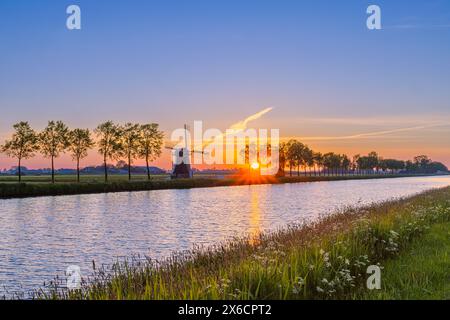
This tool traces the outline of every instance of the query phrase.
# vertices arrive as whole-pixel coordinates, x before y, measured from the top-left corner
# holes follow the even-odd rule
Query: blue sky
[[[93,127],[102,120],[159,122],[166,131],[195,120],[204,120],[207,126],[223,128],[267,107],[275,108],[259,123],[264,126],[279,127],[286,136],[317,136],[350,135],[368,131],[386,130],[450,120],[450,2],[443,0],[413,1],[328,1],[272,0],[108,1],[104,0],[72,1],[49,1],[1,0],[0,5],[0,136],[7,134],[12,123],[25,119],[42,128],[48,119],[61,119],[73,126]],[[444,126],[417,133],[404,133],[401,139],[411,138],[407,145],[428,136],[436,146],[450,146],[450,139],[435,140],[449,131]],[[82,12],[82,30],[70,31],[65,28],[66,7],[71,4],[80,5]],[[381,6],[383,30],[369,31],[366,27],[366,8],[370,3]],[[322,147],[349,148],[348,142],[334,142]],[[446,157],[445,151],[435,151],[438,158]],[[368,141],[359,141],[361,147],[366,146]],[[378,147],[370,140],[369,147]]]

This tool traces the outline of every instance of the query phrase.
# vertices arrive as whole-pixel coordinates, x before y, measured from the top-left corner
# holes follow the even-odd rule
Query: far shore
[[[180,179],[172,180],[156,178],[149,181],[143,180],[137,180],[131,181],[115,179],[108,183],[100,182],[100,176],[88,182],[77,183],[73,182],[57,182],[54,184],[40,181],[34,182],[29,182],[15,183],[11,181],[5,182],[0,182],[0,199],[25,198],[32,197],[55,196],[86,194],[158,190],[203,188],[233,186],[251,185],[274,184],[296,183],[328,181],[396,178],[433,176],[438,176],[446,174],[437,175],[413,174],[373,174],[369,175],[353,175],[331,176],[292,176],[280,177],[266,176],[247,178],[237,176],[221,178],[207,177],[197,177],[190,179]]]

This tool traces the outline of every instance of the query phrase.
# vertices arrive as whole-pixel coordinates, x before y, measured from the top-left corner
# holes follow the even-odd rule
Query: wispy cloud
[[[304,141],[323,141],[342,140],[346,140],[361,139],[373,137],[379,137],[397,133],[404,132],[412,131],[416,131],[442,126],[450,126],[450,123],[446,122],[439,123],[430,125],[423,125],[410,127],[400,128],[388,130],[367,132],[350,135],[338,136],[324,136],[302,137],[289,137],[285,139],[295,138]]]
[[[439,118],[422,116],[408,117],[403,116],[375,117],[369,116],[367,117],[349,117],[327,118],[325,117],[309,118],[302,117],[298,118],[294,118],[290,117],[289,120],[297,123],[316,124],[327,124],[347,126],[349,125],[356,126],[385,126],[408,127],[424,125],[432,125],[441,124],[443,120],[441,115]],[[448,122],[450,123],[450,117]]]

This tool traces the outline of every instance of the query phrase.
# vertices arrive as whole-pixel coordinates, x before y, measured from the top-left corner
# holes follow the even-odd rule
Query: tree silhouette
[[[289,163],[290,169],[290,173],[292,176],[292,167],[295,166],[297,167],[297,174],[299,177],[300,173],[300,166],[305,164],[305,159],[304,155],[305,149],[305,145],[300,142],[296,140],[290,140],[288,143],[288,147],[287,156]]]
[[[377,153],[373,151],[366,156],[358,156],[357,161],[356,159],[359,168],[363,170],[369,170],[373,171],[374,169],[378,169],[379,165],[379,158]]]
[[[318,152],[313,152],[314,168],[315,174],[316,176],[316,165],[318,168],[319,177],[321,175],[321,171],[323,166],[323,157],[322,153]]]
[[[1,148],[1,151],[5,153],[9,157],[16,158],[18,161],[18,179],[20,183],[22,176],[21,169],[21,165],[22,159],[27,159],[33,157],[38,149],[37,139],[37,135],[35,131],[31,128],[28,122],[19,122],[13,126],[15,131],[12,136],[11,140],[7,140]]]
[[[159,131],[159,125],[155,123],[145,124],[140,127],[140,137],[138,143],[138,156],[146,161],[147,174],[148,180],[151,180],[150,169],[149,163],[154,160],[161,155],[164,135],[162,131]]]
[[[314,153],[309,147],[305,145],[302,153],[303,163],[305,167],[305,177],[306,175],[306,167],[310,168],[309,169],[309,173],[311,176],[311,168],[314,164]]]
[[[330,152],[323,155],[323,161],[324,165],[327,169],[328,175],[332,174],[335,175],[337,174],[337,169],[340,168],[341,164],[341,156],[335,153],[331,152]]]
[[[47,158],[51,158],[51,179],[53,184],[55,181],[55,174],[54,159],[59,157],[61,153],[65,152],[69,145],[68,135],[69,131],[68,127],[61,121],[49,121],[47,126],[39,135],[39,149],[42,155]]]
[[[68,149],[71,153],[72,157],[76,162],[77,168],[77,182],[80,182],[80,160],[84,158],[88,155],[88,150],[92,148],[95,144],[91,136],[89,129],[75,129],[69,133],[69,145]]]
[[[122,139],[121,143],[123,150],[124,155],[127,157],[128,171],[128,179],[131,180],[131,165],[135,157],[137,157],[139,150],[139,139],[141,138],[140,131],[140,125],[138,124],[127,123],[124,127],[121,128],[121,133]]]
[[[108,180],[108,172],[107,163],[108,159],[114,160],[119,158],[123,153],[123,149],[121,143],[121,131],[119,126],[115,124],[111,121],[107,121],[99,125],[94,131],[98,138],[97,147],[98,145],[98,152],[103,156],[104,172],[105,182],[109,181]]]
[[[292,168],[295,167],[296,163],[296,156],[294,144],[296,143],[296,141],[291,139],[286,144],[286,148],[285,157],[287,162],[289,166],[289,174],[292,178]]]
[[[346,173],[348,172],[351,162],[350,158],[346,155],[344,154],[342,155],[341,156],[341,167],[345,172]]]
[[[282,141],[279,145],[278,151],[279,155],[279,168],[276,176],[283,177],[285,176],[285,170],[287,159],[287,143],[283,142]]]
[[[433,161],[425,155],[420,155],[415,157],[414,157],[413,161],[419,168],[423,168],[430,164]]]

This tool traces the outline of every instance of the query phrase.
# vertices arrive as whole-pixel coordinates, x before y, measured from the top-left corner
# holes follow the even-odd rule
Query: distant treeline
[[[10,157],[17,159],[19,182],[21,181],[22,174],[21,170],[22,160],[34,157],[37,152],[41,153],[44,157],[51,160],[51,170],[52,182],[55,183],[55,167],[54,162],[62,153],[69,152],[76,163],[77,171],[77,180],[80,181],[80,161],[87,156],[90,149],[97,147],[98,152],[102,155],[103,159],[105,181],[108,181],[108,160],[117,160],[125,158],[127,162],[129,179],[131,179],[131,165],[135,159],[145,159],[148,177],[150,181],[150,162],[154,160],[161,155],[164,134],[159,129],[159,125],[155,123],[141,125],[132,123],[128,123],[122,126],[110,121],[100,124],[94,131],[96,142],[90,129],[70,129],[61,121],[49,121],[47,126],[43,131],[37,132],[26,122],[19,122],[13,126],[14,130],[12,137],[1,146],[1,151]]]
[[[355,173],[366,174],[372,172],[386,172],[397,173],[401,172],[410,173],[431,174],[439,172],[447,172],[448,170],[444,164],[432,161],[428,156],[424,155],[417,156],[412,160],[405,161],[394,159],[384,159],[375,152],[370,152],[367,156],[355,155],[351,160],[346,154],[338,154],[331,152],[323,154],[319,152],[315,152],[306,145],[296,140],[292,140],[280,144],[279,150],[280,168],[279,175],[284,175],[285,168],[289,168],[289,175],[293,176],[293,170],[297,170],[297,175],[300,175],[300,170],[302,167],[306,176],[308,168],[310,174],[340,174]]]

